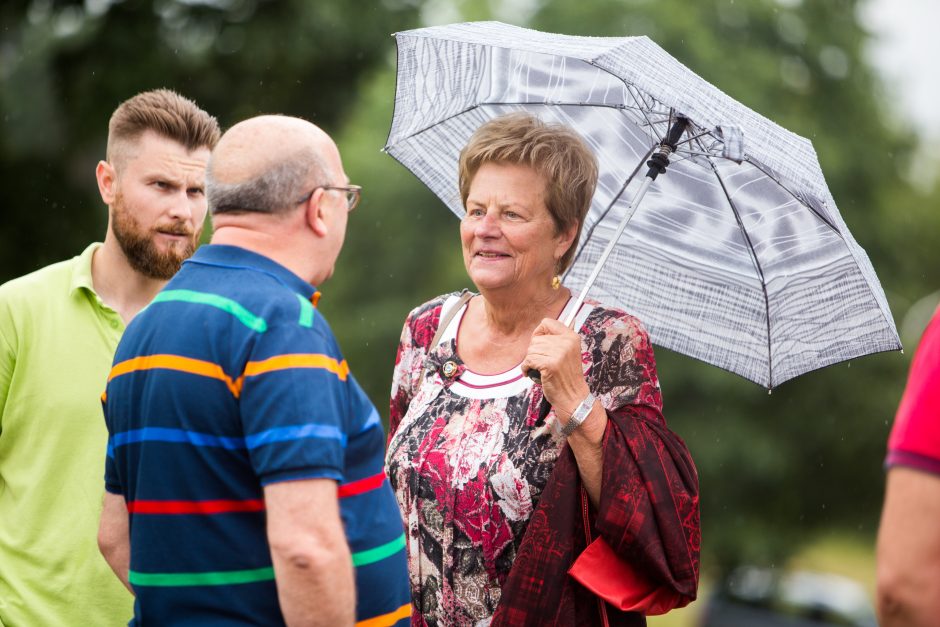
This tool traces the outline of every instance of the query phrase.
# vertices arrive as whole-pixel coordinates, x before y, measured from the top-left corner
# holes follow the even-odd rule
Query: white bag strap
[[[427,351],[429,353],[437,347],[445,331],[455,316],[468,301],[472,298],[474,294],[468,290],[464,289],[456,302],[452,307],[445,312],[442,310],[438,327],[435,335],[430,345],[428,346]]]

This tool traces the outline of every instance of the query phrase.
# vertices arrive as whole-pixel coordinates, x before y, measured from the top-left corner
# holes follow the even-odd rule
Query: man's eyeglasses
[[[317,186],[297,201],[297,205],[306,202],[317,189],[341,191],[345,193],[348,211],[352,211],[359,203],[361,195],[361,186],[355,185],[350,185],[346,186]]]

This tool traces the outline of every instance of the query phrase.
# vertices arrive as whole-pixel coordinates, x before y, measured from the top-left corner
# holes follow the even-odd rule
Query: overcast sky
[[[940,58],[940,2],[936,0],[868,0],[868,4],[862,7],[862,21],[877,37],[869,52],[872,61],[885,77],[888,85],[900,97],[895,107],[898,116],[911,117],[924,131],[920,138],[926,143],[923,151],[937,158],[940,141],[940,69],[935,65]]]

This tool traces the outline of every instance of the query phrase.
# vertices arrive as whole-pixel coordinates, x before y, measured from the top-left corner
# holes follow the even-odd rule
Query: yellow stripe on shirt
[[[241,378],[258,375],[274,371],[295,368],[316,368],[325,369],[337,375],[340,380],[346,381],[349,371],[346,360],[339,361],[324,354],[288,354],[276,356],[262,361],[248,362]]]
[[[241,379],[233,381],[220,366],[211,362],[169,354],[157,354],[155,355],[141,356],[124,361],[113,366],[108,378],[109,382],[116,377],[136,371],[155,369],[166,369],[190,373],[223,381],[236,398],[240,395],[241,387]]]
[[[354,627],[388,627],[403,619],[411,616],[411,604],[405,604],[393,612],[357,622]]]

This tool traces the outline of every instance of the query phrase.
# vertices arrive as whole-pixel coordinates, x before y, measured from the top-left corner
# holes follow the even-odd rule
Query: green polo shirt
[[[0,627],[95,625],[126,625],[133,614],[133,599],[98,552],[96,536],[103,495],[103,472],[108,438],[100,403],[113,355],[125,327],[119,315],[97,297],[92,287],[91,260],[99,244],[92,244],[79,256],[0,285]]]

